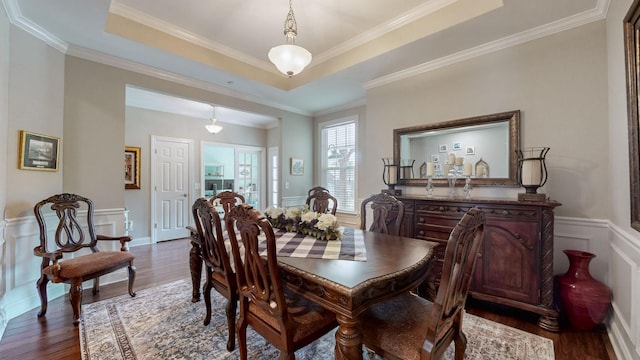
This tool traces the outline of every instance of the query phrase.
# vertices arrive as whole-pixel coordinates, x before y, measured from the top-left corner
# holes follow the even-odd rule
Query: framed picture
[[[440,155],[438,154],[432,154],[431,157],[431,162],[437,163],[440,162]]]
[[[454,151],[461,150],[462,150],[462,146],[461,142],[454,142],[452,145]]]
[[[297,158],[291,158],[291,162],[290,169],[291,175],[303,175],[304,173],[304,166],[303,159]]]
[[[140,189],[140,157],[141,147],[135,147],[125,146],[124,167],[124,173],[125,189]]]
[[[19,169],[31,170],[54,171],[58,171],[60,138],[21,130],[20,135],[19,162]]]
[[[446,153],[448,150],[448,148],[446,144],[443,144],[439,145],[438,149],[440,153]]]
[[[475,155],[475,147],[473,146],[466,146],[465,150],[465,154],[468,155]]]

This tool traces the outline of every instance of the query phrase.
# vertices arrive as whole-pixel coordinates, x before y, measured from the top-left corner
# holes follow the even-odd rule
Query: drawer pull
[[[425,234],[426,233],[422,230],[421,230],[417,233],[421,236],[424,236]]]
[[[418,219],[419,224],[420,223],[424,223],[425,221],[425,219],[421,217]]]
[[[439,209],[440,211],[444,211],[445,209],[445,207],[444,206],[440,206]]]

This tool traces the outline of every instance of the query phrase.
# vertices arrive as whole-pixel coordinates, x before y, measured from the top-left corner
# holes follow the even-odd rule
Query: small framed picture
[[[454,151],[462,150],[462,146],[461,142],[454,142],[452,145]]]
[[[446,153],[448,150],[448,148],[446,144],[441,144],[438,149],[440,153]]]
[[[437,163],[440,162],[440,155],[438,154],[434,154],[432,155],[431,156],[431,162]]]
[[[440,163],[434,163],[434,172],[438,173],[442,171],[442,164]]]
[[[473,146],[466,146],[465,150],[465,154],[468,155],[475,155],[475,147]]]
[[[124,156],[124,175],[125,189],[140,189],[140,159],[141,147],[136,147],[126,146]]]
[[[291,175],[293,175],[300,176],[304,174],[304,166],[303,159],[297,158],[291,158],[290,171]]]
[[[60,138],[21,130],[20,135],[19,162],[18,169],[49,171],[58,171]]]

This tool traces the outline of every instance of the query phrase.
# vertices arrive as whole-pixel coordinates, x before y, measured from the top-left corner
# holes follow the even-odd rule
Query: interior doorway
[[[192,140],[156,136],[152,136],[151,159],[152,177],[151,181],[152,189],[151,204],[153,224],[151,233],[153,243],[160,241],[182,238],[190,236],[186,227],[189,223],[189,213],[191,201],[190,188],[191,181],[189,172],[192,154]]]

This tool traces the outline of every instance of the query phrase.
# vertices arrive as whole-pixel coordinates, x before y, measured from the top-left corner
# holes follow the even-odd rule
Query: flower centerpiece
[[[288,209],[269,207],[264,212],[265,216],[274,228],[282,229],[289,232],[297,232],[306,235],[310,235],[322,240],[332,240],[341,239],[343,234],[338,225],[337,219],[333,214],[319,213],[309,210],[308,206],[302,209]]]

